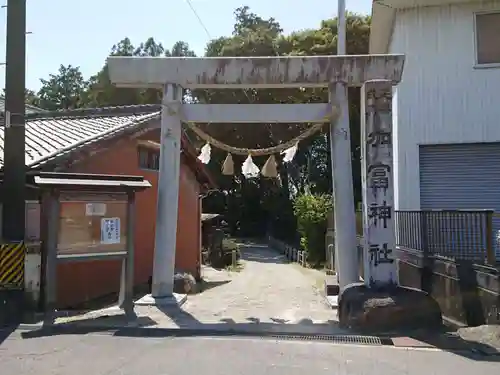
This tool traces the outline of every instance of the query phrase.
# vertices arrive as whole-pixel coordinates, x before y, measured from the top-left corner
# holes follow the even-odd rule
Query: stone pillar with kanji
[[[392,116],[392,85],[390,81],[382,80],[378,81],[368,81],[361,87],[361,138],[362,158],[361,162],[362,174],[363,219],[364,235],[364,266],[365,284],[370,287],[385,287],[398,284],[397,266],[394,257],[395,240],[394,211],[394,200]]]
[[[366,81],[361,87],[361,155],[363,204],[364,250],[364,283],[356,283],[349,285],[341,291],[338,301],[339,325],[346,328],[368,329],[374,332],[384,332],[405,329],[439,329],[442,324],[442,314],[438,303],[428,294],[423,291],[399,285],[397,261],[395,251],[394,178],[393,151],[392,82],[385,80]]]

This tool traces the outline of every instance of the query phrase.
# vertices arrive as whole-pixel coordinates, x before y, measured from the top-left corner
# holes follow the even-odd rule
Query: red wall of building
[[[135,258],[135,285],[145,283],[152,274],[156,212],[157,182],[157,172],[140,169],[138,161],[137,139],[122,139],[108,150],[99,153],[74,166],[70,172],[124,175],[141,175],[151,183],[151,188],[137,194],[136,199]],[[119,291],[119,285],[121,265],[119,261],[96,261],[89,262],[62,264],[58,265],[58,306],[65,307],[78,305],[87,300]],[[185,164],[181,162],[176,258],[176,268],[197,275],[200,256],[200,224],[201,214],[199,204],[199,185],[193,173]],[[146,139],[152,139],[152,132]]]

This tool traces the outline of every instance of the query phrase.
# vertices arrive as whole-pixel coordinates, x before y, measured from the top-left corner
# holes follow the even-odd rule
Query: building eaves
[[[384,1],[375,0],[372,5],[371,22],[369,42],[369,54],[387,54],[389,50],[389,46],[392,33],[396,13],[396,9]]]
[[[25,110],[26,114],[36,113],[41,112],[46,112],[46,110],[40,108],[32,105],[26,104],[25,105]],[[2,113],[2,115],[5,111],[5,99],[4,97],[0,97],[0,113]]]
[[[131,106],[129,107],[119,107],[96,109],[89,109],[81,110],[34,113],[26,115],[26,138],[25,143],[26,147],[25,162],[27,167],[35,168],[67,154],[105,139],[117,136],[123,132],[133,129],[161,116],[157,106]],[[3,155],[4,141],[4,119],[0,119],[0,155]],[[0,157],[0,168],[3,167],[3,157]]]
[[[480,3],[482,0],[373,0],[372,4],[370,36],[369,41],[369,54],[384,54],[406,52],[404,51],[390,51],[390,44],[392,37],[397,11],[407,9],[422,7],[432,7],[459,4],[473,2]]]
[[[181,140],[181,155],[183,156],[187,166],[191,169],[195,176],[198,182],[203,186],[210,188],[217,188],[218,186],[212,175],[208,171],[207,166],[200,161],[197,156],[196,151],[194,147],[190,142],[185,132],[183,132]],[[145,148],[154,150],[159,152],[161,145],[157,142],[149,140],[140,140],[137,144]]]
[[[161,105],[135,105],[130,106],[98,108],[62,111],[30,113],[26,115],[25,142],[25,164],[31,169],[42,167],[48,163],[56,163],[60,160],[70,158],[80,151],[84,151],[94,146],[101,147],[99,142],[112,139],[128,132],[144,131],[151,121],[159,121],[161,117]],[[197,158],[196,151],[183,132],[182,143],[182,151],[188,159],[189,167],[193,169],[201,184],[207,184],[212,187],[216,186],[215,182],[203,164]],[[0,169],[3,168],[4,126],[4,118],[0,117]]]

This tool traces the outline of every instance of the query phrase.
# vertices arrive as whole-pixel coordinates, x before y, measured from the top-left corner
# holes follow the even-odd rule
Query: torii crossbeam
[[[211,88],[219,89],[226,88],[260,88],[313,87],[326,87],[333,82],[343,82],[350,86],[362,86],[365,82],[375,80],[387,80],[397,84],[401,78],[404,59],[404,55],[348,55],[346,56],[301,56],[279,57],[206,57],[202,58],[192,57],[112,57],[108,59],[110,79],[112,83],[119,87],[152,88],[163,88],[165,84],[174,84],[188,89]]]
[[[159,304],[178,303],[173,293],[179,181],[181,121],[262,123],[293,122],[332,122],[331,127],[333,136],[342,136],[342,129],[336,129],[336,122],[328,116],[335,102],[334,84],[339,82],[349,86],[364,87],[363,93],[371,92],[369,87],[374,81],[378,91],[389,90],[401,80],[404,62],[404,55],[351,55],[345,56],[244,57],[225,57],[203,58],[181,57],[109,57],[108,63],[111,82],[119,87],[150,88],[161,88],[164,92],[161,125],[161,143],[152,296],[143,300],[144,303]],[[261,105],[253,104],[222,104],[207,105],[182,103],[182,89],[284,88],[289,87],[330,87],[330,103],[318,104]],[[352,184],[352,172],[350,168],[350,147],[336,151],[333,175],[334,182],[336,230],[338,234],[336,241],[339,250],[337,262],[340,266],[340,275],[354,269],[344,282],[352,282],[357,275],[356,229],[354,211],[354,196],[345,193],[344,184]],[[365,251],[365,279],[389,283],[393,277],[395,264],[369,260],[367,244]],[[387,231],[384,236],[378,233],[379,238],[387,239],[385,249],[394,245],[394,234]],[[392,207],[392,175],[389,188],[390,195],[384,202]],[[361,118],[366,118],[366,113],[373,113],[373,105],[368,105]],[[371,173],[368,167],[369,160],[364,160],[364,169]],[[369,136],[365,143],[374,144]],[[392,174],[392,166],[384,171]],[[392,159],[385,158],[385,162],[392,163]],[[378,130],[391,133],[391,129]],[[381,126],[393,126],[386,122]],[[370,271],[374,277],[367,277]],[[365,207],[365,217],[369,210]]]

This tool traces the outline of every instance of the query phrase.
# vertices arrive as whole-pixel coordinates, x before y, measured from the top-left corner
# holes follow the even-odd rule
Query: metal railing
[[[481,263],[495,264],[498,258],[495,249],[495,239],[497,230],[500,229],[500,225],[494,225],[494,212],[490,210],[431,210],[427,211],[395,211],[396,243],[398,247],[424,252],[429,255],[437,255],[454,260],[469,260]]]
[[[335,263],[335,232],[331,230],[328,230],[325,238],[325,242],[326,260],[325,267],[327,271],[336,272]],[[360,278],[364,278],[364,268],[363,261],[364,263],[363,250],[363,237],[357,234],[357,257],[359,269]]]
[[[284,254],[289,261],[298,263],[304,267],[308,266],[307,265],[307,252],[305,251],[299,250],[295,247],[288,244],[275,238],[268,234],[268,241],[269,245],[280,252]]]

